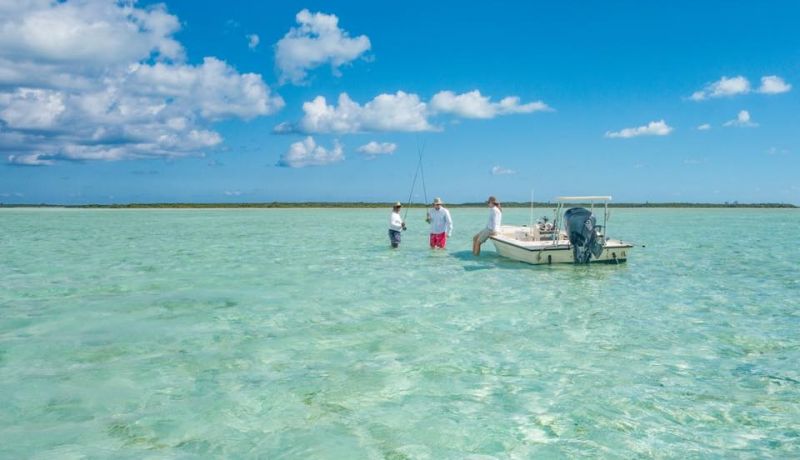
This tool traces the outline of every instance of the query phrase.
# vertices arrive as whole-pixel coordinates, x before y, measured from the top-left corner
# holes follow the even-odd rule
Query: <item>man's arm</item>
[[[446,210],[445,217],[446,218],[447,230],[448,237],[452,234],[453,226],[453,224],[451,216],[449,210]]]

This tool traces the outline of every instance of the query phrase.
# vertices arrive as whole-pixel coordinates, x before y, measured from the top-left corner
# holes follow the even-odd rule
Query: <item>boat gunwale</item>
[[[549,246],[535,247],[521,245],[514,242],[520,240],[495,235],[488,237],[493,241],[509,245],[510,246],[532,252],[558,251],[563,250],[569,250],[572,248],[570,243],[562,244],[553,244]],[[619,244],[604,244],[603,249],[626,249],[633,248],[635,245],[619,240]],[[543,243],[547,243],[545,240]]]

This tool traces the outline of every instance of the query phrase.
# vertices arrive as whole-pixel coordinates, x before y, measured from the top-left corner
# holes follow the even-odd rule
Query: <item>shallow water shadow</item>
[[[464,265],[463,268],[466,271],[470,271],[487,270],[496,268],[496,265],[492,263],[487,263],[487,261],[473,255],[471,251],[462,251],[450,252],[449,255],[463,262],[468,262],[471,264]]]
[[[534,268],[535,266],[512,260],[501,257],[496,253],[490,251],[482,252],[480,256],[474,256],[470,250],[458,251],[449,253],[449,255],[464,262],[471,262],[472,264],[463,266],[465,271],[472,271],[494,269],[527,269]]]
[[[473,256],[471,251],[465,250],[464,251],[460,251],[450,252],[449,255],[463,261],[475,261],[477,258]]]
[[[549,265],[545,264],[535,265],[499,256],[496,252],[490,251],[482,252],[480,256],[474,256],[471,251],[466,250],[448,253],[449,255],[469,264],[463,266],[464,271],[471,271],[495,269],[539,271],[545,270],[550,271],[565,271],[579,274],[594,273],[600,276],[605,276],[618,270],[622,270],[626,269],[628,264],[624,263],[620,264],[593,263],[584,265],[580,264],[555,264]]]
[[[492,265],[474,265],[472,266],[465,266],[462,268],[466,271],[491,270],[490,269],[498,268],[496,266]]]

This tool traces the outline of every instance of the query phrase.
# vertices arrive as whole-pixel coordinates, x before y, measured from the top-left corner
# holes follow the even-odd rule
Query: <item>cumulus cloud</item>
[[[247,119],[274,112],[283,107],[284,103],[280,97],[272,96],[260,76],[252,73],[240,74],[224,62],[212,57],[206,57],[202,65],[196,66],[176,64],[162,64],[134,66],[128,82],[133,92],[146,96],[154,96],[158,99],[175,98],[185,105],[184,109],[198,111],[203,118],[214,120],[233,117]]]
[[[747,110],[741,110],[738,114],[736,119],[731,120],[724,123],[723,126],[728,127],[756,127],[759,125],[756,123],[751,121],[751,116]]]
[[[346,133],[369,132],[407,132],[436,131],[440,129],[430,122],[430,118],[439,114],[449,114],[466,118],[491,118],[501,115],[553,110],[540,101],[520,105],[519,97],[511,96],[507,97],[498,102],[492,102],[477,91],[457,95],[450,91],[441,91],[434,96],[429,104],[425,102],[416,94],[399,91],[393,94],[380,94],[362,106],[353,100],[345,93],[340,94],[337,105],[330,105],[324,96],[318,96],[312,100],[303,104],[304,117],[297,123],[284,122],[274,128],[275,133]]]
[[[629,138],[646,135],[664,136],[669,134],[673,129],[672,127],[668,126],[664,120],[652,121],[646,125],[633,128],[627,128],[614,132],[609,131],[605,133],[605,137],[610,138]]]
[[[710,98],[728,97],[740,94],[745,94],[750,92],[750,83],[748,79],[742,76],[738,76],[730,78],[724,76],[719,80],[709,84],[703,89],[692,94],[690,99],[697,101],[704,100]]]
[[[543,101],[537,101],[525,104],[520,104],[520,98],[512,96],[506,97],[497,102],[491,102],[489,97],[483,96],[477,89],[466,93],[456,94],[451,91],[442,91],[434,95],[430,102],[430,106],[433,112],[444,113],[450,113],[461,117],[487,119],[502,115],[552,110]]]
[[[13,129],[44,129],[53,127],[65,110],[64,99],[64,94],[55,91],[39,89],[20,88],[10,93],[0,93],[0,120],[4,121],[7,127]]]
[[[299,168],[310,166],[322,166],[342,161],[345,159],[342,146],[338,141],[334,141],[334,147],[329,149],[316,144],[312,136],[308,136],[302,141],[291,144],[289,149],[281,158],[277,165],[282,167]]]
[[[493,166],[491,170],[491,174],[494,175],[507,175],[513,174],[517,173],[513,170],[499,166]]]
[[[41,158],[43,156],[40,154],[34,154],[16,155],[12,154],[7,156],[8,162],[14,165],[31,166],[45,166],[55,164],[54,160]]]
[[[192,155],[221,144],[222,137],[209,127],[213,122],[230,118],[247,119],[276,112],[284,105],[283,100],[272,93],[259,74],[241,74],[219,58],[207,57],[199,65],[185,63],[183,46],[171,37],[179,28],[180,21],[161,6],[138,8],[133,4],[104,0],[84,0],[71,2],[29,1],[11,8],[0,2],[0,152],[7,152],[9,162],[26,165],[48,165],[59,159],[85,161]]]
[[[707,123],[705,123],[700,125],[695,129],[703,131],[705,130],[709,130],[711,129],[711,125]]]
[[[395,152],[397,148],[396,144],[387,142],[383,143],[379,143],[375,141],[372,141],[358,148],[357,151],[364,154],[373,156],[383,154],[391,154]]]
[[[256,34],[249,34],[248,36],[247,34],[248,43],[248,47],[252,50],[253,50],[259,46],[260,40],[259,36]]]
[[[765,76],[761,78],[761,85],[758,90],[759,93],[768,94],[778,94],[787,92],[791,90],[791,85],[786,83],[782,78],[772,75],[774,76]]]
[[[290,81],[295,84],[302,83],[305,79],[308,71],[321,65],[329,64],[334,74],[339,75],[339,67],[356,59],[371,48],[369,37],[363,35],[350,39],[348,32],[339,28],[337,15],[319,13],[311,13],[308,9],[304,9],[295,15],[298,27],[294,27],[280,40],[275,44],[275,59],[280,75],[281,84]]]
[[[36,1],[10,2],[14,8],[2,8],[3,12],[0,16],[0,46],[2,57],[14,61],[20,61],[25,57],[34,62],[71,66],[78,62],[89,67],[102,69],[111,64],[125,64],[148,58],[152,52],[165,59],[178,59],[183,57],[183,47],[170,36],[180,28],[178,18],[168,13],[162,4],[145,9],[137,8],[108,0],[85,0],[68,2]]]
[[[724,76],[719,80],[709,84],[703,89],[692,94],[689,99],[697,101],[713,98],[729,97],[743,94],[747,94],[751,92],[751,86],[749,80],[743,76],[738,76],[730,78]],[[791,90],[791,85],[786,83],[783,79],[774,75],[761,77],[761,86],[755,91],[764,94],[777,94],[787,92]]]
[[[345,93],[340,94],[337,106],[328,104],[326,98],[321,96],[303,104],[304,116],[298,124],[283,123],[277,126],[275,132],[282,133],[291,132],[314,133],[341,133],[403,131],[407,132],[430,131],[436,129],[427,121],[427,106],[417,95],[399,91],[394,94],[381,94],[362,106],[354,101]]]

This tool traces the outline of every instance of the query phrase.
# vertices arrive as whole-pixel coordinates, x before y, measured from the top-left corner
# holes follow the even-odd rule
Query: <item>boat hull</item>
[[[550,242],[522,242],[500,236],[495,236],[490,238],[500,256],[527,263],[537,265],[543,264],[574,263],[574,252],[568,241]],[[603,250],[599,257],[592,257],[589,263],[626,263],[628,252],[634,245],[620,241],[610,240],[604,245]]]

